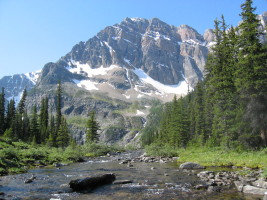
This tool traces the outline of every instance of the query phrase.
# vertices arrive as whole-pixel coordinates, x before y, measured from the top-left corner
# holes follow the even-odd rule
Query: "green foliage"
[[[58,147],[64,148],[68,146],[70,141],[70,135],[67,124],[67,123],[63,116],[61,120],[61,124],[59,128],[56,140],[56,143]]]
[[[267,167],[265,168],[264,169],[262,175],[262,177],[266,179],[267,177]]]
[[[157,138],[157,134],[159,131],[159,126],[158,122],[161,121],[162,118],[163,108],[162,104],[158,101],[154,101],[151,106],[149,114],[147,117],[147,123],[145,127],[142,131],[141,142],[142,142],[142,146],[145,146],[150,144]]]
[[[83,116],[68,116],[68,117],[66,116],[67,123],[70,124],[75,125],[73,126],[82,128],[86,127],[86,125],[87,119]]]
[[[95,113],[93,110],[91,113],[90,111],[88,122],[87,120],[86,130],[87,128],[86,133],[86,142],[88,143],[97,142],[99,141],[99,137],[98,130],[100,130],[100,128],[99,124],[96,120]]]
[[[179,149],[179,158],[178,162],[180,163],[187,162],[196,162],[203,165],[204,166],[232,166],[243,167],[258,168],[262,168],[267,167],[267,163],[264,161],[267,159],[267,155],[265,151],[264,150],[258,151],[246,151],[238,152],[234,150],[231,150],[220,147],[212,148],[201,146],[203,147],[191,147],[186,149]]]
[[[267,84],[267,49],[259,41],[260,32],[258,28],[259,26],[259,21],[254,13],[251,0],[247,0],[241,5],[242,11],[241,15],[243,20],[238,29],[239,35],[236,35],[237,30],[232,27],[228,30],[224,17],[222,15],[221,20],[216,19],[214,32],[216,41],[208,58],[206,65],[206,73],[205,80],[197,84],[194,91],[189,93],[186,97],[178,99],[174,97],[173,101],[164,105],[161,115],[159,129],[155,128],[148,122],[143,135],[143,144],[149,144],[154,143],[162,146],[166,144],[177,148],[198,147],[205,146],[210,148],[219,146],[226,149],[238,150],[240,152],[247,150],[258,150],[263,147],[267,146]]]
[[[18,105],[18,112],[19,114],[23,114],[25,111],[25,105],[27,94],[27,90],[25,89],[24,88],[22,96]]]
[[[0,135],[2,135],[4,133],[5,129],[5,97],[4,88],[2,88],[2,92],[0,94]]]
[[[146,146],[145,149],[146,153],[151,156],[155,156],[170,157],[174,157],[178,156],[178,150],[172,146],[167,144],[163,145],[158,143],[153,143],[153,144]]]
[[[86,143],[83,147],[82,145],[82,152],[84,152],[86,156],[91,157],[93,157],[105,155],[108,153],[115,152],[121,152],[125,150],[121,147],[117,146],[109,146],[101,144],[91,143],[87,144]]]

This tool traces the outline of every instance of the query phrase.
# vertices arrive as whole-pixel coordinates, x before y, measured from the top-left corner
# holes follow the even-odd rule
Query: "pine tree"
[[[8,103],[7,108],[6,123],[6,129],[12,128],[11,127],[13,122],[15,118],[16,113],[15,102],[14,98],[12,98]]]
[[[259,21],[254,13],[256,9],[252,5],[252,0],[246,0],[245,3],[241,5],[242,11],[241,16],[243,20],[239,27],[240,36],[238,42],[239,42],[238,67],[235,74],[236,76],[236,80],[235,82],[242,101],[241,102],[243,107],[245,119],[246,121],[250,121],[249,126],[252,130],[255,135],[260,135],[264,146],[267,146],[267,124],[265,123],[267,119],[267,95],[267,67],[267,54],[266,50],[260,42],[259,37],[262,33],[258,29],[259,25]]]
[[[39,116],[40,132],[41,136],[41,140],[44,141],[49,138],[48,129],[48,123],[49,119],[48,112],[48,98],[46,97],[42,99],[41,103],[41,107]]]
[[[24,113],[23,112],[22,121],[22,135],[21,139],[26,142],[28,142],[30,139],[30,122],[26,109]]]
[[[25,111],[25,105],[27,94],[27,90],[25,89],[24,88],[23,93],[21,99],[18,105],[18,112],[19,114],[23,114]]]
[[[49,127],[49,140],[48,138],[49,142],[49,145],[56,147],[57,146],[56,143],[57,134],[55,124],[55,120],[53,115],[52,114],[51,112]]]
[[[90,112],[88,121],[87,122],[86,129],[87,127],[86,134],[86,142],[88,143],[97,142],[99,141],[99,137],[98,130],[100,130],[100,128],[99,124],[96,120],[95,116],[95,112],[93,111],[91,112]]]
[[[4,134],[5,128],[5,97],[4,88],[2,88],[2,92],[0,94],[0,135]]]
[[[57,90],[56,103],[56,132],[58,131],[61,124],[62,115],[61,111],[62,105],[62,95],[61,82],[59,81]]]
[[[58,147],[64,148],[68,146],[70,141],[70,137],[68,128],[66,120],[62,116],[61,123],[60,128],[59,128],[57,137],[56,142]]]
[[[32,113],[32,116],[30,122],[30,129],[32,141],[35,140],[37,144],[40,144],[41,143],[41,139],[39,130],[38,117],[37,113],[37,109],[36,105],[34,105]]]

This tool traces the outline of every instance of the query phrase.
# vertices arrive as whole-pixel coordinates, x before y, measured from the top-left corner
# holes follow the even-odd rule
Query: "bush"
[[[125,150],[121,147],[115,146],[109,146],[101,144],[94,143],[90,143],[83,146],[82,149],[86,156],[93,157],[105,155],[108,153],[113,152],[120,152]]]
[[[14,148],[10,147],[0,150],[0,157],[3,158],[9,159],[11,160],[16,159],[18,158],[18,154],[16,150]]]
[[[146,153],[151,156],[155,156],[170,157],[174,157],[178,156],[178,150],[173,147],[169,145],[160,145],[162,146],[158,145],[160,144],[154,143],[150,145],[145,147]]]

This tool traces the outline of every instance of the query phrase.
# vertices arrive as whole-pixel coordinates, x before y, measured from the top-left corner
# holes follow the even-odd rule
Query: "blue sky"
[[[39,70],[48,62],[55,62],[62,56],[69,52],[74,45],[81,41],[86,41],[107,26],[121,22],[125,17],[140,17],[149,19],[156,17],[169,24],[176,26],[186,24],[196,29],[199,33],[203,34],[206,28],[213,28],[213,20],[224,14],[227,23],[236,26],[241,19],[239,15],[241,11],[240,6],[245,0],[145,0],[0,0],[0,78],[6,75],[29,72]],[[257,8],[256,13],[261,14],[267,10],[267,0],[254,0],[254,4]]]

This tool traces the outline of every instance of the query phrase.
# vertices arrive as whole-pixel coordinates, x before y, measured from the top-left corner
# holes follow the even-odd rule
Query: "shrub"
[[[148,155],[155,156],[170,157],[174,157],[178,156],[178,150],[173,147],[169,145],[160,145],[162,146],[158,145],[160,144],[154,143],[150,145],[145,147],[146,152]]]

